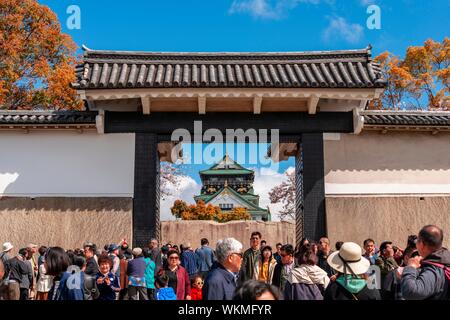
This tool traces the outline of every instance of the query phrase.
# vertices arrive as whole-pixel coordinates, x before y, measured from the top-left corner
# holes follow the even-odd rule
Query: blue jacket
[[[50,300],[84,300],[84,273],[80,272],[73,274],[68,272],[64,272],[59,281],[55,281],[53,286],[49,293],[48,298]]]
[[[401,281],[401,290],[403,298],[407,300],[447,300],[449,297],[448,293],[449,289],[449,284],[445,276],[444,269],[440,267],[436,266],[430,263],[437,263],[437,264],[450,267],[450,251],[444,249],[440,249],[422,260],[420,270],[415,269],[414,267],[408,266],[404,268]]]
[[[202,246],[202,247],[197,249],[196,252],[199,258],[199,271],[202,272],[207,272],[211,270],[213,263],[215,259],[214,254],[214,252],[210,247],[206,246]]]
[[[139,257],[131,260],[128,263],[127,270],[127,274],[130,276],[142,278],[145,277],[146,263],[143,257]]]
[[[127,274],[129,278],[129,280],[128,285],[131,286],[146,287],[145,274],[146,269],[147,265],[143,257],[139,257],[131,260],[128,263],[127,270]]]
[[[100,295],[98,299],[99,300],[115,300],[116,296],[116,291],[119,291],[120,289],[119,279],[111,272],[110,271],[107,275],[111,282],[110,285],[107,285],[106,282],[97,285]],[[102,273],[98,272],[96,276],[96,281],[100,278],[104,278],[104,276]]]
[[[188,272],[189,276],[193,276],[199,273],[199,265],[200,263],[198,255],[191,250],[185,250],[181,255],[181,266],[183,266],[186,270]]]
[[[156,300],[177,300],[175,293],[172,287],[167,287],[163,288],[160,288],[160,289],[156,291]]]
[[[208,275],[205,281],[202,291],[203,300],[232,300],[234,293],[236,289],[236,277],[232,273],[225,269],[222,265],[218,264],[217,268],[213,269]]]

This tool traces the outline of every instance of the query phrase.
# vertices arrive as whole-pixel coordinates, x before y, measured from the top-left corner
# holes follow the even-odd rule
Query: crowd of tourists
[[[99,248],[94,243],[85,243],[81,249],[68,250],[58,247],[48,247],[30,244],[13,256],[14,245],[8,242],[4,243],[0,257],[0,300],[237,300],[425,300],[446,300],[450,298],[450,252],[443,247],[443,231],[437,226],[429,225],[422,228],[418,234],[409,236],[404,249],[386,240],[379,245],[371,238],[362,243],[363,247],[353,242],[338,242],[332,245],[327,237],[322,237],[317,243],[305,238],[296,246],[279,243],[273,248],[266,243],[259,232],[252,232],[250,239],[250,247],[243,252],[243,244],[231,237],[219,240],[215,248],[211,248],[206,238],[201,239],[199,247],[194,250],[189,242],[178,246],[170,243],[160,246],[157,239],[152,239],[145,248],[130,248],[126,240]]]

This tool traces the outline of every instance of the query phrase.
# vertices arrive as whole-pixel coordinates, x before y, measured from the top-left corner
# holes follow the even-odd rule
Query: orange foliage
[[[446,38],[441,42],[437,42],[430,39],[425,42],[423,46],[414,46],[408,47],[404,60],[394,56],[390,52],[385,52],[376,57],[375,61],[379,62],[383,73],[388,82],[387,88],[379,100],[374,100],[369,107],[371,109],[412,108],[450,109],[450,105],[448,104],[450,93],[450,39]],[[425,106],[423,100],[427,100],[427,104]]]
[[[77,99],[75,90],[70,88],[70,83],[75,81],[74,65],[77,63],[75,55],[76,46],[68,35],[61,33],[61,27],[55,14],[47,6],[39,4],[36,0],[1,0],[0,5],[0,67],[0,108],[13,109],[32,109],[37,107],[63,109],[83,109],[83,103]]]
[[[222,212],[218,206],[214,206],[210,204],[205,205],[204,201],[199,201],[194,205],[187,205],[184,201],[176,200],[171,210],[171,211],[174,216],[183,220],[213,220],[219,222],[226,222],[236,220],[250,220],[251,217],[246,208],[235,208],[230,212]]]
[[[221,212],[217,217],[217,221],[222,223],[231,221],[240,220],[251,220],[251,217],[246,208],[239,207],[235,207],[231,212],[225,212],[227,213]]]

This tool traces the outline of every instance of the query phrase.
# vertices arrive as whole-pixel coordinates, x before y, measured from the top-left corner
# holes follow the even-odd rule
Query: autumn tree
[[[249,214],[247,209],[242,207],[236,207],[231,210],[232,211],[223,212],[223,211],[219,213],[216,217],[216,221],[223,223],[231,221],[242,220],[251,220],[251,215]]]
[[[0,109],[24,109],[45,108],[68,109],[83,109],[83,103],[77,99],[75,90],[70,87],[70,83],[75,81],[74,67],[76,63],[76,58],[75,54],[76,46],[69,36],[61,32],[61,27],[56,15],[47,6],[39,4],[36,0],[1,0],[0,5]]]
[[[188,205],[187,203],[181,200],[176,200],[171,210],[172,214],[177,218],[184,220],[208,220],[220,222],[227,222],[235,220],[250,220],[251,217],[246,208],[241,208],[237,207],[230,211],[224,212],[218,206],[214,206],[211,204],[206,205],[204,201],[199,201],[195,204]]]
[[[295,219],[295,197],[296,193],[295,182],[295,170],[290,171],[286,171],[285,174],[287,179],[280,184],[271,189],[269,196],[271,203],[280,203],[283,205],[281,210],[279,212],[279,216],[282,221]]]
[[[185,212],[189,211],[189,206],[184,201],[180,200],[176,200],[171,208],[171,212],[176,218],[180,219],[182,216],[183,212]]]
[[[441,42],[437,42],[430,39],[425,42],[423,46],[412,46],[408,47],[404,59],[399,58],[388,52],[381,53],[375,60],[380,63],[381,70],[388,83],[385,91],[379,99],[372,101],[369,107],[371,109],[415,109],[450,110],[450,39],[446,38]]]

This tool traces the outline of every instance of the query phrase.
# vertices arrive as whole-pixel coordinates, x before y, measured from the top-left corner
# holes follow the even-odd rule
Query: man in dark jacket
[[[86,259],[86,265],[85,274],[86,274],[90,276],[95,277],[99,271],[99,268],[94,256],[95,256],[95,248],[91,245],[86,245],[84,248],[85,255]]]
[[[286,282],[288,276],[292,271],[295,265],[294,252],[294,248],[291,244],[286,244],[281,247],[280,252],[281,263],[277,263],[275,267],[273,276],[272,281],[272,285],[273,285],[279,288],[280,292],[284,292]]]
[[[203,300],[232,300],[236,288],[238,273],[241,267],[242,261],[242,244],[234,238],[227,238],[218,241],[216,249],[217,261],[218,259],[217,267],[212,270],[208,275],[205,281],[202,291]]]
[[[394,258],[394,250],[391,241],[385,241],[381,243],[380,248],[379,256],[376,260],[376,265],[380,268],[381,276],[381,293],[383,300],[388,300],[389,293],[385,291],[386,284],[385,286],[386,279],[389,273],[394,270],[398,268],[398,264]],[[387,281],[392,282],[390,278],[388,278]]]
[[[163,266],[162,253],[159,247],[159,242],[156,238],[152,238],[148,246],[151,251],[150,252],[150,258],[154,261],[156,266],[155,269],[155,273],[157,273]]]
[[[439,227],[432,225],[427,225],[420,230],[418,237],[416,246],[420,255],[409,259],[407,266],[403,270],[402,275],[401,286],[402,296],[407,300],[444,300],[448,299],[449,282],[446,278],[444,268],[450,268],[450,253],[447,249],[442,248],[443,236],[443,232]]]
[[[318,259],[318,266],[326,272],[327,272],[328,277],[329,277],[333,276],[336,272],[328,265],[327,260],[328,256],[332,253],[330,241],[327,237],[321,237],[319,241],[317,257]]]
[[[28,284],[28,289],[30,284],[32,281],[32,271],[31,267],[25,262],[27,251],[25,247],[19,251],[19,255],[9,260],[8,261],[8,269],[10,270],[9,277],[9,300],[18,300],[21,298],[25,298],[25,290],[20,290]]]
[[[247,280],[253,279],[256,261],[260,260],[261,253],[260,248],[260,244],[262,236],[260,232],[254,232],[251,234],[250,241],[251,247],[245,251],[243,256],[243,260],[239,276],[239,284],[243,283]]]

